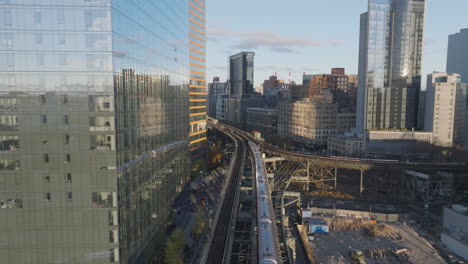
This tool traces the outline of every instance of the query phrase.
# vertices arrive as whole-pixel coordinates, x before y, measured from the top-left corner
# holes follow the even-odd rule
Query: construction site
[[[445,261],[439,256],[434,248],[423,238],[416,233],[411,227],[397,222],[389,223],[378,223],[372,220],[362,218],[334,216],[336,217],[322,217],[329,227],[329,232],[325,234],[313,234],[308,231],[308,241],[304,241],[305,245],[312,254],[311,263],[418,263],[445,263]],[[307,228],[298,228],[305,232]]]

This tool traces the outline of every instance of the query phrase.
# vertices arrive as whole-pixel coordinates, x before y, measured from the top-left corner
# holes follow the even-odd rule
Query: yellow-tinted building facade
[[[206,45],[205,34],[206,30],[205,25],[205,5],[204,0],[189,0],[189,50],[190,72],[189,99],[190,107],[190,130],[189,139],[190,149],[194,158],[198,156],[202,153],[203,146],[205,146],[207,141],[206,132],[207,103],[206,80]]]

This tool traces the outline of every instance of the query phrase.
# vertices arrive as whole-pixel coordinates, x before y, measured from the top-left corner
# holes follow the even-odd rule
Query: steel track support
[[[337,187],[337,172],[338,168],[336,166],[335,169],[335,178],[334,183],[335,187],[334,185],[336,191]]]

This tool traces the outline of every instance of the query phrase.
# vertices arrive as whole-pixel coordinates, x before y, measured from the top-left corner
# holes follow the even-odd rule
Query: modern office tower
[[[467,84],[460,83],[460,74],[442,73],[434,73],[428,75],[427,82],[425,117],[425,131],[433,131],[433,141],[435,145],[446,147],[451,147],[454,145],[464,146],[468,141],[465,129],[466,116],[467,112]]]
[[[228,109],[229,95],[226,93],[222,93],[224,94],[218,94],[216,97],[215,114],[215,118],[221,120],[221,121],[225,121],[228,114]]]
[[[189,6],[189,39],[190,79],[189,91],[190,99],[190,150],[192,155],[192,159],[198,159],[207,152],[207,138],[206,131],[207,103],[206,80],[206,63],[205,24],[205,9],[204,0],[188,0]]]
[[[3,1],[0,7],[0,38],[7,41],[0,41],[0,261],[6,263],[142,263],[141,256],[156,232],[166,225],[172,201],[189,179],[190,173],[189,130],[189,85],[202,85],[204,81],[203,67],[189,66],[196,63],[189,53],[197,47],[196,57],[201,58],[203,52],[191,35],[196,29],[202,32],[202,1],[96,1]],[[193,104],[204,108],[204,102]]]
[[[241,129],[245,127],[246,108],[248,107],[257,106],[254,104],[259,100],[263,102],[264,100],[255,96],[253,84],[254,84],[254,57],[255,53],[251,52],[241,52],[231,56],[230,55],[229,62],[230,82],[229,87],[228,112],[227,110],[226,120],[228,123]],[[261,106],[263,105],[256,105]]]
[[[266,105],[266,101],[264,97],[259,96],[255,96],[240,98],[231,96],[226,100],[227,106],[227,110],[225,113],[225,121],[229,124],[241,129],[245,129],[246,117],[246,109],[250,107],[262,107]]]
[[[468,68],[467,64],[468,58],[468,28],[464,28],[466,29],[461,29],[459,33],[449,35],[448,44],[447,58],[447,62],[446,71],[452,73],[457,73],[461,75],[461,82],[468,83]]]
[[[369,0],[368,12],[361,14],[359,69],[359,83],[357,103],[357,120],[356,124],[358,131],[386,129],[409,129],[417,127],[417,115],[418,99],[421,83],[421,64],[424,22],[425,0]]]
[[[226,95],[229,91],[229,83],[227,82],[221,82],[219,81],[219,77],[213,77],[213,82],[208,84],[208,94],[209,98],[208,103],[208,114],[210,117],[217,118],[216,115],[216,111],[217,111],[216,107],[218,98],[221,99],[224,97],[219,97],[219,95]]]
[[[251,96],[254,92],[254,57],[255,53],[251,52],[241,52],[234,55],[230,56],[229,60],[230,82],[230,95],[238,98]]]

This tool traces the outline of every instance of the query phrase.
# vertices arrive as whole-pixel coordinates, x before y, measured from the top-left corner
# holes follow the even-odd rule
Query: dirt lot
[[[363,228],[357,230],[348,230],[344,231],[330,230],[330,234],[316,236],[316,240],[309,243],[319,263],[333,264],[337,263],[351,263],[350,254],[352,250],[361,250],[366,256],[365,263],[410,263],[441,264],[445,263],[428,242],[408,226],[397,223],[385,224],[390,229],[392,234],[398,234],[390,237],[370,237]],[[409,249],[398,257],[390,251],[397,249]]]

